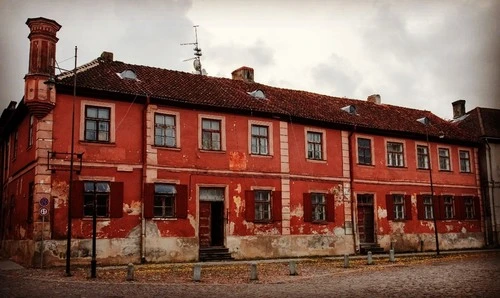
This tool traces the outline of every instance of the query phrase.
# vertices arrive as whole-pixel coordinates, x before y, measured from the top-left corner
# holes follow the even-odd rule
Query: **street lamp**
[[[76,87],[77,63],[77,46],[75,46],[73,77],[73,91],[72,106],[71,129],[70,166],[69,188],[67,202],[68,207],[67,214],[67,225],[68,223],[67,232],[66,262],[66,276],[71,276],[70,268],[71,250],[72,224],[71,208],[72,200],[73,181],[74,161],[73,157],[74,153],[74,137],[75,115],[75,109]],[[52,75],[45,83],[48,87],[50,89],[54,88],[56,83],[55,79]]]
[[[435,236],[436,248],[436,255],[440,255],[439,243],[438,236],[438,229],[436,219],[437,214],[436,211],[436,205],[434,201],[435,196],[434,198],[433,182],[432,178],[431,159],[431,152],[429,140],[428,127],[430,125],[430,121],[428,117],[424,117],[417,119],[417,121],[425,125],[426,139],[428,151],[428,164],[429,176],[431,196],[431,201],[433,208],[433,220]]]

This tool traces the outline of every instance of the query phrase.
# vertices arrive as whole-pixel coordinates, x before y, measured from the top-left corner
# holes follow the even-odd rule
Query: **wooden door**
[[[373,195],[367,194],[369,195],[358,195],[357,218],[358,216],[358,230],[360,241],[360,243],[375,243],[374,230],[374,220],[373,199]]]
[[[210,230],[211,222],[211,202],[208,202],[200,201],[199,208],[200,206],[199,217],[199,241],[200,247],[209,247],[211,244],[211,228]]]

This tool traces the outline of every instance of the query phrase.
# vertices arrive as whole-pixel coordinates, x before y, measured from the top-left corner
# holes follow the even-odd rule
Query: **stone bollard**
[[[126,280],[129,281],[134,281],[134,270],[135,272],[134,265],[131,263],[129,263],[127,267],[127,275]]]
[[[349,268],[349,256],[350,255],[346,254],[344,256],[344,268]]]
[[[372,252],[370,251],[368,251],[367,256],[367,263],[368,265],[372,265],[373,263]]]
[[[256,281],[258,280],[257,263],[251,263],[250,266],[250,281]]]
[[[391,249],[389,255],[389,261],[391,262],[395,262],[395,260],[394,249]]]
[[[296,262],[294,261],[290,261],[289,263],[289,267],[290,275],[294,276],[297,275],[298,275]]]
[[[201,266],[198,264],[196,264],[193,269],[193,281],[198,282],[202,281],[201,280]]]
[[[424,250],[424,241],[422,240],[420,240],[420,252],[423,252]]]

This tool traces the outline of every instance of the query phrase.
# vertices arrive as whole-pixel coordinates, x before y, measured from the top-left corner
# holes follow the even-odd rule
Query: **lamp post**
[[[436,255],[440,255],[439,243],[438,236],[438,230],[436,218],[437,215],[436,210],[436,205],[434,201],[435,197],[434,198],[433,182],[432,178],[431,157],[431,152],[429,139],[428,126],[430,125],[430,121],[428,117],[425,117],[417,119],[417,121],[425,125],[426,139],[428,151],[428,164],[429,176],[431,196],[431,201],[433,208],[433,220],[435,237],[436,247]]]
[[[66,271],[65,269],[66,276],[71,276],[70,266],[71,252],[72,223],[72,218],[71,213],[73,182],[74,160],[74,138],[75,116],[75,109],[76,87],[77,63],[77,46],[75,46],[74,55],[73,82],[72,114],[71,119],[71,134],[70,157],[70,163],[69,186],[67,202],[68,207],[67,214],[67,236],[66,259]],[[52,75],[45,83],[50,89],[54,88],[56,82],[54,77]]]

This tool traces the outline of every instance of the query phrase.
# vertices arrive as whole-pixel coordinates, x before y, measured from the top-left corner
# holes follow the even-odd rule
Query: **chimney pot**
[[[453,112],[453,119],[456,119],[464,115],[465,115],[465,105],[466,101],[464,100],[458,100],[454,102],[452,102]]]
[[[371,95],[367,97],[367,101],[370,102],[377,104],[381,104],[381,96],[378,94],[374,94],[372,95]]]
[[[111,52],[103,51],[100,57],[100,60],[106,62],[112,62],[113,60],[113,53]]]
[[[244,66],[235,70],[231,73],[232,75],[232,79],[235,80],[241,80],[249,83],[253,83],[254,81],[254,69],[249,67]]]

